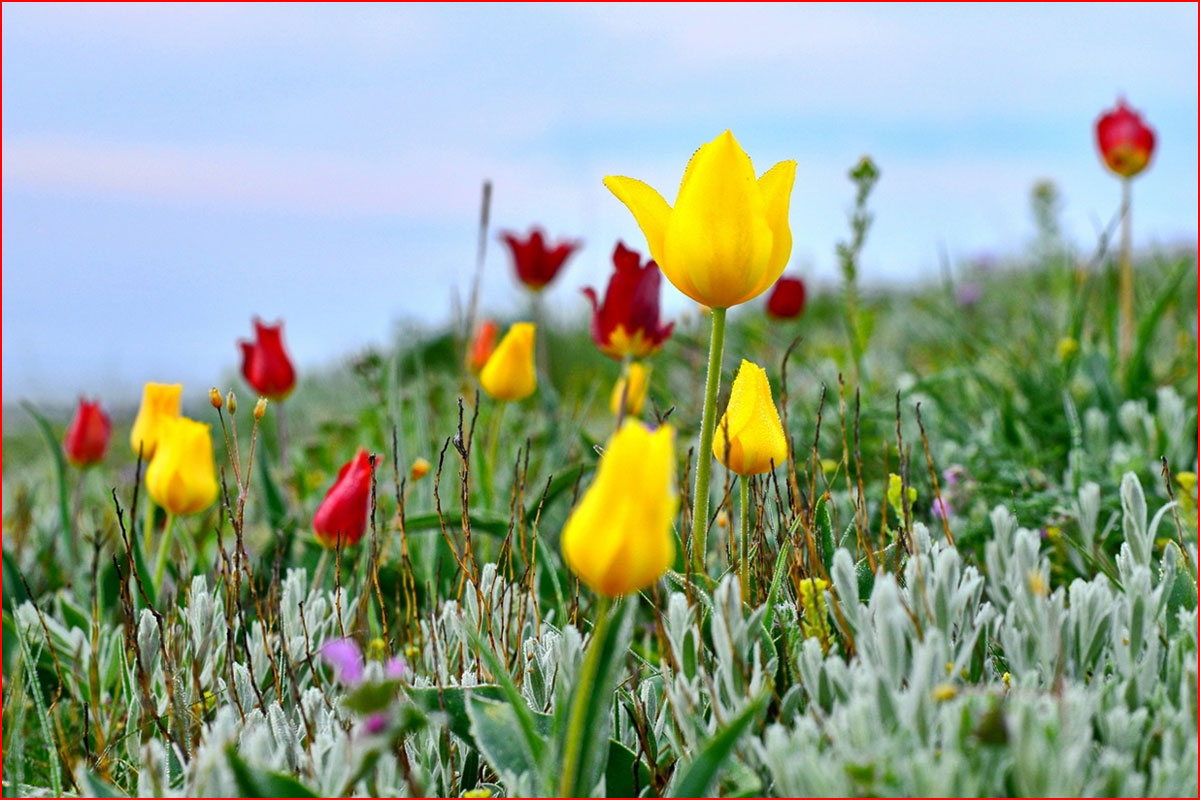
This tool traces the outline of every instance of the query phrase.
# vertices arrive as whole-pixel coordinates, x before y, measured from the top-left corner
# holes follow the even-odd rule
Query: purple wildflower
[[[356,642],[348,638],[328,640],[321,648],[320,653],[323,660],[333,669],[335,678],[340,683],[347,686],[354,686],[362,680],[364,672],[364,660],[361,650]]]

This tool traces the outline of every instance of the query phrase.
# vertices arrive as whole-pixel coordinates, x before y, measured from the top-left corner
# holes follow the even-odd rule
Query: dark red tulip
[[[256,337],[255,342],[239,341],[243,356],[242,372],[246,380],[258,394],[276,402],[283,400],[293,390],[296,381],[295,372],[282,340],[282,322],[272,325],[266,325],[256,316],[253,321]]]
[[[69,462],[78,467],[86,467],[104,460],[111,436],[112,430],[110,419],[100,407],[99,402],[89,402],[81,397],[76,413],[69,426],[64,439],[64,452]]]
[[[349,546],[357,543],[363,536],[367,527],[372,479],[371,458],[365,449],[360,447],[355,457],[341,468],[334,483],[327,492],[313,518],[313,527],[318,540],[327,547]],[[382,461],[381,457],[375,456],[376,467]]]
[[[552,281],[573,252],[581,246],[581,241],[563,240],[550,249],[542,231],[534,227],[526,239],[522,240],[512,232],[503,232],[500,237],[509,247],[517,277],[525,286],[534,291],[539,291]]]
[[[804,282],[799,278],[782,276],[775,284],[768,297],[766,307],[768,315],[777,319],[793,319],[799,317],[804,311],[806,300],[806,288]]]
[[[615,358],[627,356],[642,358],[656,351],[672,333],[674,323],[660,324],[660,296],[661,274],[658,265],[650,259],[643,267],[640,254],[618,242],[612,258],[615,270],[610,278],[602,303],[598,303],[597,293],[591,287],[582,289],[593,307],[592,338],[601,351]]]
[[[1123,99],[1118,99],[1117,107],[1103,114],[1096,122],[1096,139],[1098,148],[1107,167],[1119,176],[1130,178],[1142,171],[1149,164],[1155,145],[1154,130],[1144,123],[1140,115],[1126,105]]]

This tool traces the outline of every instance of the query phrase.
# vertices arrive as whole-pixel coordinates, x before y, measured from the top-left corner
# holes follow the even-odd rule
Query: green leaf
[[[88,771],[83,773],[84,787],[86,796],[101,798],[123,798],[128,796],[115,787]]]
[[[649,770],[633,751],[617,741],[610,739],[605,774],[606,796],[611,797],[636,797],[650,785],[651,777]]]
[[[462,517],[460,513],[448,512],[443,514],[440,521],[436,513],[429,513],[407,517],[405,521],[405,530],[410,533],[423,530],[440,530],[443,523],[447,530],[453,531],[461,528]],[[488,533],[498,536],[506,536],[510,522],[506,519],[491,515],[470,513],[468,517],[472,531]]]
[[[22,574],[15,560],[10,554],[8,550],[3,550],[3,579],[4,593],[10,598],[12,603],[18,606],[30,598],[24,583],[21,579]]]
[[[58,492],[61,531],[62,535],[60,539],[68,548],[73,548],[75,540],[72,528],[72,517],[70,511],[66,473],[67,465],[61,442],[46,418],[28,401],[23,401],[22,405],[33,418],[45,441],[54,463]],[[78,555],[72,551],[66,554],[69,559],[75,559]]]
[[[1162,286],[1151,308],[1140,314],[1134,350],[1127,366],[1127,390],[1130,396],[1135,397],[1148,393],[1152,380],[1149,363],[1149,349],[1160,320],[1171,304],[1178,301],[1178,290],[1184,279],[1196,267],[1190,258],[1182,258],[1170,277]]]
[[[239,791],[243,797],[265,798],[269,797],[288,798],[309,798],[320,796],[292,776],[273,772],[250,766],[240,758],[234,745],[226,747],[226,756]]]
[[[284,495],[271,473],[269,448],[261,447],[257,454],[258,469],[263,489],[263,495],[268,523],[273,531],[286,530],[290,528],[286,500]]]
[[[442,712],[446,714],[451,732],[474,746],[466,704],[468,695],[476,695],[484,699],[502,701],[506,697],[503,688],[494,684],[485,684],[471,687],[429,687],[413,688],[409,690],[409,696],[416,705],[428,713]],[[551,728],[551,719],[549,715],[532,712],[535,727],[543,736],[549,735]]]
[[[587,659],[591,657],[593,648],[597,648],[593,681],[577,681],[563,710],[570,709],[571,713],[562,713],[555,718],[559,729],[559,754],[564,754],[572,729],[578,725],[582,733],[575,774],[561,776],[566,796],[582,796],[590,793],[599,781],[606,759],[604,743],[608,741],[611,722],[611,708],[632,635],[633,614],[638,596],[634,595],[619,606],[602,612],[612,616],[599,632],[599,637],[589,642],[582,669],[587,669]],[[577,694],[585,691],[582,708],[576,710]],[[582,711],[582,717],[579,721],[571,718],[574,711]]]
[[[832,523],[828,507],[827,497],[823,495],[817,502],[815,513],[815,519],[821,550],[821,557],[826,573],[831,570],[833,555],[835,550]]]
[[[540,774],[540,754],[533,752],[523,733],[518,714],[510,703],[485,699],[477,695],[468,695],[466,699],[466,710],[469,718],[472,738],[483,757],[496,772],[508,776],[507,781],[511,783],[524,776]]]
[[[682,768],[682,776],[674,785],[669,796],[674,797],[696,798],[709,796],[711,785],[722,765],[726,762],[740,738],[757,719],[765,707],[770,695],[764,692],[731,721],[704,744],[699,753],[689,764]]]
[[[347,707],[359,714],[366,714],[385,709],[395,697],[398,690],[403,683],[399,680],[386,680],[378,683],[364,683],[356,687],[346,696],[344,701]]]

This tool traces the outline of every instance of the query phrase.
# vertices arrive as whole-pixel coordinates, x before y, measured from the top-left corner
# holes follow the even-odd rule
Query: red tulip
[[[500,237],[509,247],[518,279],[533,291],[539,291],[552,281],[571,254],[581,246],[582,242],[567,240],[561,241],[551,249],[548,248],[544,235],[540,229],[534,228],[526,240],[522,241],[513,232],[503,232]]]
[[[1128,107],[1122,99],[1118,99],[1117,106],[1100,117],[1096,123],[1096,137],[1098,148],[1107,167],[1116,174],[1126,178],[1132,177],[1140,172],[1149,164],[1155,145],[1154,130],[1144,123],[1140,115]]]
[[[335,481],[328,491],[313,517],[313,527],[319,542],[328,547],[349,546],[357,543],[363,536],[367,527],[373,471],[370,457],[365,449],[360,447],[355,457],[341,468]],[[382,461],[381,456],[375,456],[376,466]]]
[[[660,295],[661,273],[656,263],[650,260],[642,267],[640,254],[618,242],[613,254],[614,272],[610,278],[602,304],[598,304],[596,292],[590,287],[583,290],[593,307],[592,338],[601,351],[615,358],[627,356],[642,358],[656,351],[671,334],[674,323],[660,324]]]
[[[806,300],[806,288],[804,283],[800,278],[790,277],[785,275],[778,280],[768,296],[766,307],[767,315],[777,319],[793,319],[799,317],[804,311]]]
[[[78,408],[64,438],[64,452],[69,462],[78,467],[86,467],[104,460],[112,432],[111,420],[101,408],[98,401],[92,403],[80,397]]]
[[[485,319],[480,324],[477,330],[468,355],[468,367],[473,373],[478,373],[487,362],[496,345],[496,338],[499,330],[496,321],[489,319]]]
[[[251,342],[243,340],[239,342],[243,355],[242,372],[246,380],[255,391],[273,401],[282,401],[293,390],[296,381],[295,372],[282,340],[282,322],[272,326],[265,324],[256,316],[253,321],[257,341]]]

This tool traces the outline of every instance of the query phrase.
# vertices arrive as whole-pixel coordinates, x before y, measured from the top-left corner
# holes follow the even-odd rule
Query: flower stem
[[[744,603],[749,600],[750,579],[749,564],[749,538],[750,530],[749,513],[750,509],[749,494],[749,476],[740,476],[739,480],[740,496],[740,523],[741,529],[739,555],[740,576],[741,590]]]
[[[495,463],[498,457],[499,440],[501,436],[502,426],[502,421],[508,402],[499,401],[492,412],[489,422],[488,439],[486,457],[483,464],[483,486],[485,506],[490,508],[494,491],[494,481]]]
[[[1122,363],[1127,362],[1133,349],[1134,327],[1133,277],[1131,258],[1131,179],[1125,178],[1122,183],[1121,220],[1120,289],[1120,357]]]
[[[172,541],[176,516],[168,512],[166,521],[155,563],[154,576],[154,584],[156,588],[161,588],[162,581],[165,571],[168,555]]]
[[[716,420],[716,402],[719,386],[725,334],[726,308],[713,308],[711,314],[712,324],[705,390],[705,398],[702,417],[692,514],[692,552],[694,569],[697,573],[706,574],[706,562],[712,446]]]
[[[593,692],[602,648],[602,642],[609,620],[610,598],[600,594],[597,605],[596,618],[583,664],[577,678],[576,691],[572,700],[563,755],[561,784],[559,795],[563,797],[578,797],[591,787],[577,787],[580,753],[582,748],[587,704]]]

